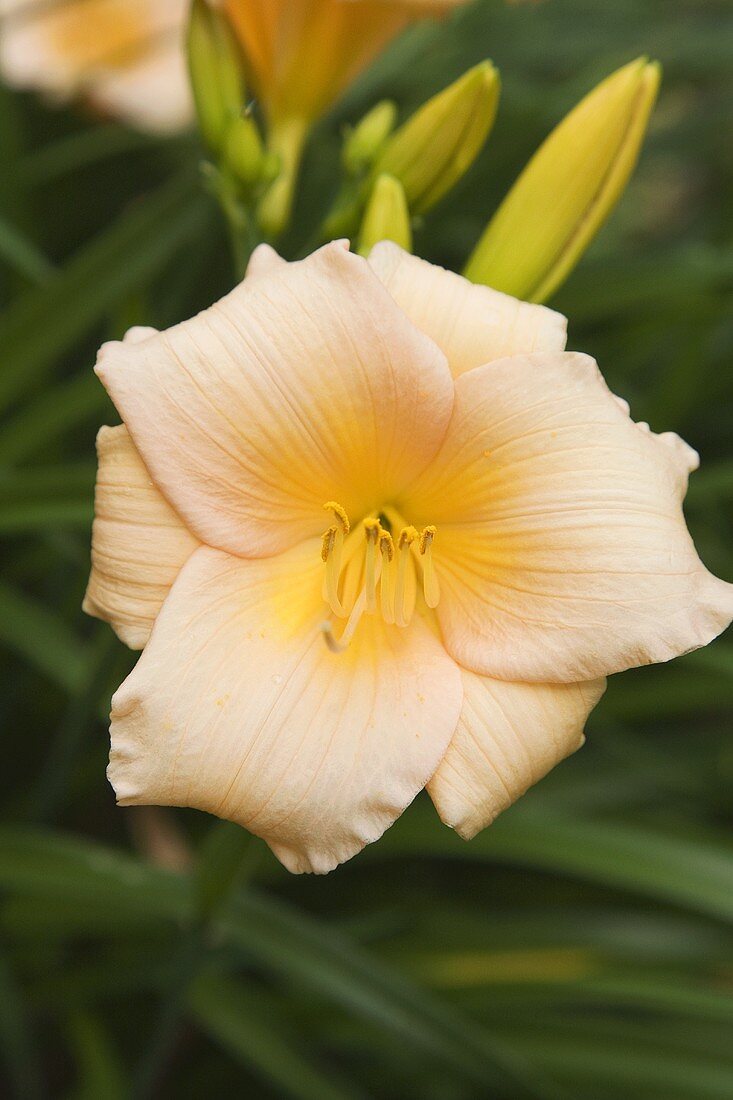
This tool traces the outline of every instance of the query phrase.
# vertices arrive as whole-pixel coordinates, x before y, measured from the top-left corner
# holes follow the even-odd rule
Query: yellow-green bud
[[[237,181],[246,187],[250,187],[263,180],[266,175],[265,153],[257,125],[249,115],[240,115],[229,123],[226,129],[222,149],[222,163],[230,170]]]
[[[359,253],[364,256],[368,255],[374,245],[385,239],[400,245],[405,251],[412,252],[412,234],[409,211],[404,190],[400,182],[393,177],[385,174],[378,177],[371,192],[362,223],[359,239]]]
[[[544,302],[565,280],[621,197],[637,160],[660,82],[660,67],[642,57],[613,73],[584,98],[548,137],[521,174],[489,224],[463,271],[467,278],[532,302]]]
[[[392,101],[384,100],[374,106],[347,134],[342,151],[342,163],[345,170],[349,175],[357,176],[369,169],[381,151],[395,125],[397,114],[397,107]]]
[[[200,131],[205,144],[214,152],[220,151],[230,124],[242,111],[246,97],[243,62],[237,41],[224,15],[210,7],[206,0],[193,0],[187,34],[187,50],[189,71]]]
[[[477,65],[426,103],[392,135],[375,163],[372,179],[384,173],[395,177],[403,186],[410,210],[414,213],[424,213],[449,191],[471,166],[484,144],[495,119],[500,87],[499,73],[488,60]]]

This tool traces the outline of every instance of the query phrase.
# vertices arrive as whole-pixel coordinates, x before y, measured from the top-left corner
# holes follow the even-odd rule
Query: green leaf
[[[464,861],[489,860],[520,865],[568,875],[679,905],[733,922],[733,848],[716,834],[694,839],[665,834],[652,829],[584,818],[570,820],[532,812],[521,805],[514,807],[471,841],[466,843],[444,827],[425,804],[413,806],[372,852],[376,859],[388,855],[411,856],[443,856]]]
[[[38,1057],[34,1049],[26,1009],[5,957],[0,954],[0,1069],[4,1065],[15,1095],[26,1100],[34,1100],[43,1096],[44,1092],[38,1065]]]
[[[0,466],[10,465],[26,460],[37,451],[48,451],[51,443],[72,433],[82,424],[98,422],[99,417],[110,409],[110,402],[101,384],[90,369],[56,385],[42,387],[39,393],[28,397],[24,405],[4,422],[0,436]],[[115,423],[119,418],[111,411]]]
[[[0,579],[0,644],[23,658],[64,690],[72,694],[79,690],[84,681],[89,659],[89,650],[61,618]]]
[[[18,272],[34,283],[46,283],[53,273],[54,267],[38,248],[6,219],[0,217],[0,256]]]
[[[452,1066],[454,1073],[487,1087],[510,1088],[512,1097],[553,1097],[554,1091],[538,1080],[523,1059],[517,1057],[510,1043],[498,1045],[477,1025],[381,963],[333,929],[275,901],[249,892],[243,894],[232,908],[231,916],[219,922],[221,933],[248,956],[258,960],[269,969],[279,973],[291,983],[294,979],[336,1001],[349,1011],[379,1025],[401,1041]]]
[[[39,383],[57,361],[122,298],[157,275],[178,249],[201,233],[210,208],[206,199],[198,191],[190,174],[186,173],[124,212],[113,226],[82,249],[47,285],[29,292],[14,303],[0,319],[0,346],[3,350],[3,368],[0,374],[0,412]]]
[[[354,1089],[329,1079],[312,1061],[301,1044],[285,1029],[283,1021],[275,1019],[272,1011],[261,991],[248,992],[242,984],[220,977],[204,977],[198,981],[189,996],[189,1008],[199,1025],[221,1046],[275,1089],[278,1095],[293,1097],[297,1100],[349,1100],[359,1095]]]
[[[119,1100],[126,1100],[128,1092],[119,1059],[100,1020],[84,1013],[76,1013],[70,1021],[70,1039],[76,1058],[76,1081],[69,1100]]]

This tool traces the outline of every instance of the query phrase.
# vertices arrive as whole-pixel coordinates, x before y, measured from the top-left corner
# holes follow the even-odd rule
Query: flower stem
[[[280,164],[279,174],[261,200],[258,211],[258,219],[264,233],[269,238],[278,238],[289,223],[305,141],[308,131],[308,122],[304,119],[296,117],[289,117],[273,123],[268,136],[268,152],[279,158]]]

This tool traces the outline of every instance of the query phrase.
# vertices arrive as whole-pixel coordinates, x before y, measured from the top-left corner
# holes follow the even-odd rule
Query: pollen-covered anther
[[[348,535],[351,529],[349,518],[344,508],[338,502],[330,501],[324,504],[324,510],[332,512],[340,527],[344,536]]]
[[[343,606],[338,593],[339,581],[341,575],[344,541],[350,530],[350,523],[346,512],[337,502],[329,502],[324,505],[324,509],[333,513],[336,522],[329,527],[324,533],[322,539],[321,557],[326,566],[323,584],[323,596],[333,612],[340,617],[346,617],[347,613]]]
[[[337,532],[337,528],[334,525],[326,530],[322,537],[322,543],[321,556],[324,563],[328,563],[329,559],[333,554]]]
[[[424,596],[426,604],[431,609],[437,607],[440,599],[440,589],[432,554],[432,549],[437,531],[436,526],[428,525],[421,531],[419,546],[420,563],[422,567]]]

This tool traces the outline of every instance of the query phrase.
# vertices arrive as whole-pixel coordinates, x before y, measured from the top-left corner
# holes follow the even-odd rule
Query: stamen
[[[344,540],[350,529],[347,513],[337,502],[329,502],[324,505],[325,510],[333,512],[336,522],[327,529],[323,536],[321,555],[326,567],[323,585],[323,592],[324,598],[334,613],[340,617],[345,618],[347,613],[338,595],[338,587],[341,574]]]
[[[363,587],[355,602],[341,637],[337,639],[333,632],[332,623],[328,621],[321,624],[321,628],[327,646],[331,652],[338,654],[344,652],[350,645],[360,621],[367,608],[367,596],[366,587]],[[376,580],[380,580],[381,568],[381,562],[379,560],[376,571]]]
[[[440,599],[440,589],[432,555],[432,548],[436,533],[436,526],[430,525],[424,528],[420,537],[419,549],[423,574],[423,590],[426,603],[429,608],[436,608]]]
[[[409,624],[414,608],[414,577],[413,573],[408,574],[408,568],[411,564],[411,544],[420,537],[417,531],[413,526],[402,528],[398,541],[398,548],[397,575],[394,598],[395,621],[398,626],[405,627]]]
[[[390,533],[383,529],[380,533],[379,545],[382,559],[382,569],[380,587],[380,608],[383,619],[388,624],[393,624],[395,620],[394,601],[394,577],[395,569],[393,563],[395,555],[394,542]]]
[[[366,540],[365,577],[366,607],[367,612],[372,613],[376,610],[376,577],[377,549],[380,538],[380,525],[377,519],[370,518],[364,521]]]
[[[324,503],[324,510],[333,512],[334,515],[342,531],[344,536],[348,535],[350,531],[350,524],[347,513],[343,507],[336,502],[332,501]]]

